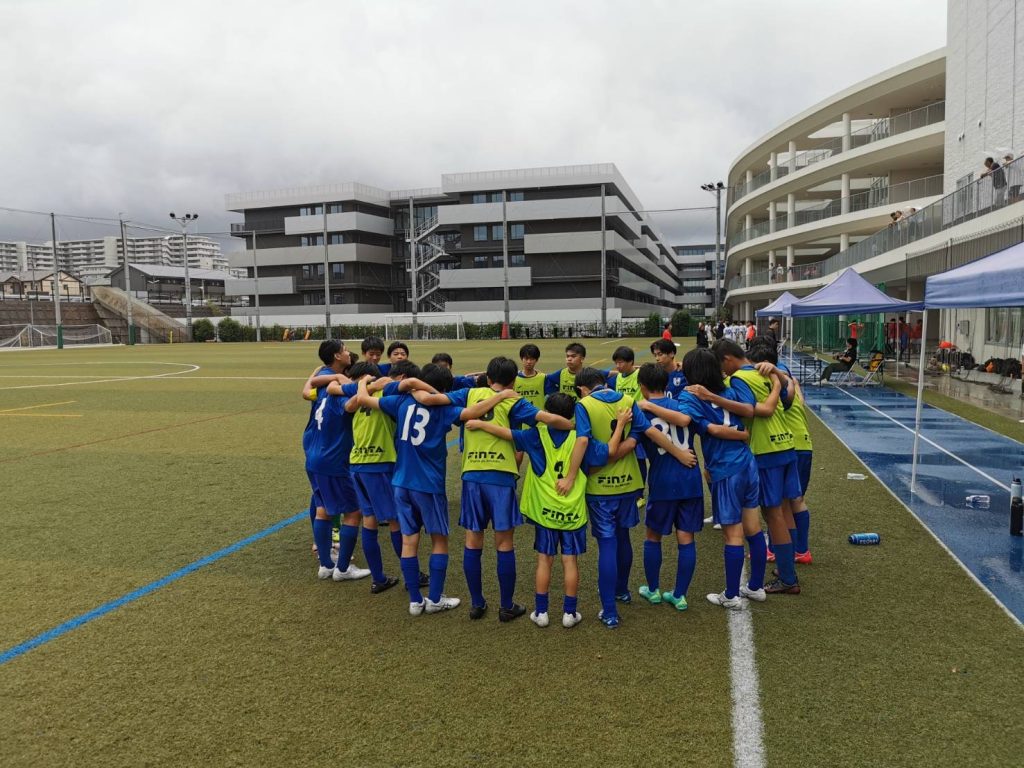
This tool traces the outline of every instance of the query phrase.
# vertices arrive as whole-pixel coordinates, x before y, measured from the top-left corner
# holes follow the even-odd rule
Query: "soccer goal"
[[[0,348],[20,348],[30,346],[31,340],[30,331],[31,325],[0,325]]]
[[[90,325],[62,326],[63,346],[112,344],[112,335],[109,329],[97,324]],[[57,347],[57,325],[33,325],[28,327],[31,342],[28,346],[39,347]]]
[[[457,313],[417,313],[418,337],[424,340],[462,340],[466,339],[462,315]],[[389,340],[412,338],[412,313],[385,315],[385,337]]]

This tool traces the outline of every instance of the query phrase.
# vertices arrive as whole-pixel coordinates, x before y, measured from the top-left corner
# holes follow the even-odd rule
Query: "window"
[[[525,193],[522,191],[515,191],[509,193],[508,198],[509,202],[519,202],[524,201],[525,197]]]
[[[489,257],[485,255],[478,255],[473,257],[473,268],[485,268],[489,266]]]
[[[525,254],[519,253],[511,253],[510,256],[510,267],[521,267],[526,266]]]
[[[492,192],[490,195],[490,201],[493,203],[502,202],[502,192]]]
[[[303,305],[324,305],[324,292],[303,293]]]
[[[308,264],[302,265],[302,275],[303,279],[309,279],[322,278],[324,275],[324,266],[321,262],[316,264]]]
[[[343,263],[339,263],[331,263],[331,271],[332,279],[344,279],[345,273],[345,266]]]
[[[492,256],[492,265],[497,268],[500,268],[504,266],[504,260],[502,254],[496,254]]]
[[[304,247],[315,246],[323,246],[323,234],[316,234],[314,235],[304,235],[300,236],[300,245]]]
[[[472,204],[481,204],[487,202],[487,195],[484,193],[474,193],[472,196]]]
[[[478,242],[487,240],[487,225],[478,225],[473,227],[473,239]]]
[[[315,206],[304,206],[299,208],[299,215],[302,216],[323,215],[323,205],[317,205]]]
[[[330,203],[327,207],[328,214],[335,214],[343,212],[343,208],[342,203]]]
[[[504,225],[499,224],[497,225],[493,225],[491,229],[492,237],[493,240],[504,240]]]
[[[1011,358],[1017,354],[1016,345],[1020,343],[1022,336],[1022,309],[1002,307],[1000,308],[989,308],[985,310],[986,326],[986,342],[993,344],[1007,344],[1012,346],[1008,355]],[[963,333],[959,328],[957,333]]]
[[[329,245],[338,245],[346,243],[346,236],[342,233],[329,233]]]
[[[344,300],[344,296],[342,292],[332,293],[332,304],[341,304],[345,303]]]
[[[525,233],[525,224],[512,224],[510,227],[510,240],[523,240]]]

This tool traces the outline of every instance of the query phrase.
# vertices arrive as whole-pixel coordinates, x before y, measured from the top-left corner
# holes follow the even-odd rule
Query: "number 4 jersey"
[[[657,445],[645,435],[642,439],[650,465],[648,476],[648,501],[660,501],[703,498],[703,486],[699,466],[686,467],[674,457]],[[694,430],[690,427],[681,427],[649,414],[650,423],[679,447],[694,450],[693,440]],[[651,404],[692,415],[671,397],[650,400]]]
[[[380,409],[396,421],[396,459],[394,479],[395,486],[427,493],[446,494],[445,473],[448,449],[446,439],[451,427],[459,421],[463,409],[456,406],[426,406],[418,403],[410,394],[395,395],[380,398]]]

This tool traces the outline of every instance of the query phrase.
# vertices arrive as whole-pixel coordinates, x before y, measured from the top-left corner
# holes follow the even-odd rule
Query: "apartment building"
[[[246,240],[246,250],[229,255],[230,266],[248,270],[248,279],[230,282],[225,291],[255,297],[257,270],[262,314],[282,323],[312,323],[324,315],[325,293],[330,293],[332,323],[357,322],[373,315],[411,312],[414,299],[420,312],[458,313],[470,323],[502,320],[506,279],[513,321],[599,321],[603,295],[609,322],[660,313],[667,316],[680,305],[679,260],[613,163],[442,175],[440,188],[387,190],[356,183],[226,195],[226,209],[243,214],[244,222],[232,225],[233,232]],[[409,278],[412,263],[418,276],[414,286]]]
[[[694,244],[673,246],[679,262],[680,298],[681,303],[680,308],[686,310],[693,316],[714,316],[715,274],[715,244]],[[720,284],[720,293],[724,296],[725,286]]]

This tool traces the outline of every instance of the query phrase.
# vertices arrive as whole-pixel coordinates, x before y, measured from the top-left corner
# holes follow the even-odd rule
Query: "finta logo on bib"
[[[500,451],[488,451],[481,450],[477,451],[467,451],[466,456],[467,460],[472,461],[503,461],[507,458],[504,453]]]
[[[353,450],[353,454],[360,456],[369,456],[384,455],[384,449],[379,446],[356,446]]]
[[[632,475],[629,473],[621,475],[612,475],[598,476],[597,480],[599,485],[616,486],[627,484],[632,481]]]
[[[543,506],[542,511],[542,515],[550,520],[565,523],[582,523],[581,519],[582,515],[577,512],[568,512],[550,509]]]

